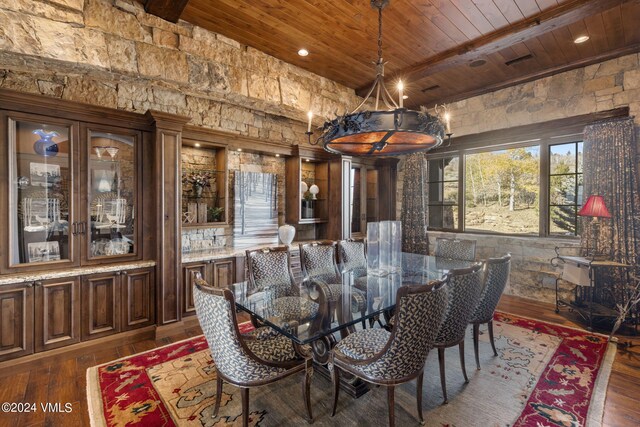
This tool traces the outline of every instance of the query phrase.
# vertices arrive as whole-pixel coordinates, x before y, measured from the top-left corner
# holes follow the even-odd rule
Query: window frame
[[[580,171],[579,162],[579,149],[578,145],[582,143],[582,153],[584,156],[584,142],[582,138],[580,141],[571,142],[553,143],[548,145],[548,149],[549,163],[546,176],[549,187],[547,194],[548,205],[546,214],[547,216],[548,236],[556,238],[576,238],[581,236],[578,234],[579,224],[578,213],[582,205],[578,203],[579,197],[580,180],[577,178],[581,177],[584,184],[584,160],[582,163],[582,171]],[[551,174],[551,150],[553,146],[567,145],[572,143],[575,148],[575,164],[574,171],[570,173],[558,174]],[[553,207],[561,207],[563,206],[570,206],[575,207],[575,225],[576,231],[574,235],[551,234],[551,228],[552,224],[551,211]],[[558,177],[560,176],[573,176],[575,180],[574,186],[575,202],[574,204],[569,204],[559,205],[551,203],[551,181],[553,177]]]
[[[521,237],[545,237],[557,239],[578,240],[579,236],[567,236],[550,234],[550,146],[567,143],[574,143],[583,141],[583,130],[585,126],[598,120],[628,116],[629,112],[628,106],[596,113],[584,115],[475,134],[466,135],[448,140],[441,146],[427,153],[426,160],[435,160],[459,155],[458,188],[458,221],[456,229],[445,229],[428,226],[429,231]],[[538,234],[503,233],[481,230],[465,230],[464,223],[466,212],[464,198],[466,191],[466,155],[503,149],[509,149],[527,147],[538,146],[540,151],[539,173],[540,177],[539,198],[539,223]]]
[[[430,184],[434,183],[438,183],[443,195],[443,202],[438,204],[429,202],[429,197],[427,197],[427,206],[430,213],[431,207],[438,207],[442,209],[446,206],[452,206],[458,208],[458,225],[459,223],[460,213],[460,209],[459,205],[460,201],[460,187],[461,183],[460,174],[460,169],[458,169],[458,174],[456,180],[444,180],[444,169],[443,167],[443,179],[438,181],[431,181],[427,173],[427,180],[426,184],[428,189]],[[444,198],[444,184],[451,182],[457,182],[458,186],[458,196],[455,204],[449,204],[445,203]],[[439,157],[427,159],[427,166],[430,160],[443,160],[450,157],[452,158],[457,157],[459,163],[463,160],[457,155],[448,155]],[[428,229],[435,231],[457,231],[457,229],[450,229],[443,227],[431,227]]]

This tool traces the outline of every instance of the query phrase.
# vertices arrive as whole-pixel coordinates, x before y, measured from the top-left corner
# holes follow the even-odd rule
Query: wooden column
[[[378,189],[379,211],[378,221],[396,220],[396,205],[397,183],[397,165],[399,160],[396,158],[387,158],[383,159],[378,159],[375,164],[378,171]]]
[[[180,204],[180,170],[181,136],[183,127],[190,119],[186,117],[155,111],[148,111],[147,115],[154,125],[154,154],[153,165],[149,164],[145,166],[153,166],[153,175],[155,179],[155,187],[156,253],[157,324],[161,325],[181,320],[180,300],[181,249]]]

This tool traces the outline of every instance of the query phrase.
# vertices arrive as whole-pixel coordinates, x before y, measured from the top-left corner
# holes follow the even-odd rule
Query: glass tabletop
[[[298,296],[293,292],[283,296],[282,284],[255,290],[249,289],[248,282],[241,282],[232,285],[237,307],[300,344],[306,344],[360,322],[380,315],[384,312],[394,308],[397,289],[403,285],[412,285],[427,284],[431,281],[441,279],[452,269],[470,267],[474,262],[440,258],[415,254],[403,253],[401,265],[391,271],[372,271],[363,268],[344,272],[340,283],[319,285],[311,281],[304,281],[297,285]]]

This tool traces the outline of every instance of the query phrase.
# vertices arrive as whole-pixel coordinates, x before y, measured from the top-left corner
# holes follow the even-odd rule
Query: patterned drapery
[[[603,196],[612,218],[600,218],[600,227],[593,227],[593,218],[582,218],[582,248],[586,247],[588,241],[593,246],[593,238],[598,240],[598,252],[609,253],[616,261],[626,261],[640,266],[640,179],[638,175],[638,162],[634,123],[633,118],[623,118],[597,122],[585,127],[584,136],[584,201],[589,195],[598,194]]]
[[[402,241],[402,248],[403,252],[422,254],[429,255],[429,242],[427,232],[428,204],[427,201],[427,161],[424,153],[415,153],[408,156],[405,161],[403,184],[403,193],[401,217],[403,234]]]

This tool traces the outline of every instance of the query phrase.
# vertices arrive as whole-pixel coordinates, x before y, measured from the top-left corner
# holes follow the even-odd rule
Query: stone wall
[[[0,0],[0,87],[117,109],[143,113],[150,109],[191,117],[190,124],[289,145],[306,143],[306,111],[313,110],[318,124],[337,113],[341,113],[360,102],[352,90],[220,35],[182,21],[173,24],[145,12],[141,4],[132,0]],[[232,222],[233,179],[234,171],[253,166],[278,175],[279,223],[284,223],[284,159],[232,152],[229,157],[229,217]],[[185,251],[194,251],[232,243],[230,227],[184,229],[182,242]],[[314,238],[314,227],[299,226],[297,238]]]
[[[0,87],[141,113],[151,109],[192,117],[191,124],[286,144],[305,143],[306,110],[314,110],[319,125],[322,120],[357,104],[358,100],[353,90],[282,61],[222,36],[184,22],[173,24],[145,13],[141,4],[132,0],[0,0]]]
[[[452,120],[452,128],[456,136],[461,136],[597,112],[627,106],[635,118],[638,141],[640,141],[640,53],[626,56],[570,71],[449,104]],[[549,302],[555,301],[555,279],[560,271],[549,264],[555,253],[554,248],[559,245],[579,246],[577,239],[564,239],[496,236],[490,235],[429,232],[431,248],[439,236],[466,238],[477,241],[479,257],[499,256],[511,251],[513,257],[511,281],[507,293]],[[398,165],[398,185],[397,216],[399,219],[402,201],[403,160]],[[571,288],[570,284],[560,282],[560,288],[565,297]]]

